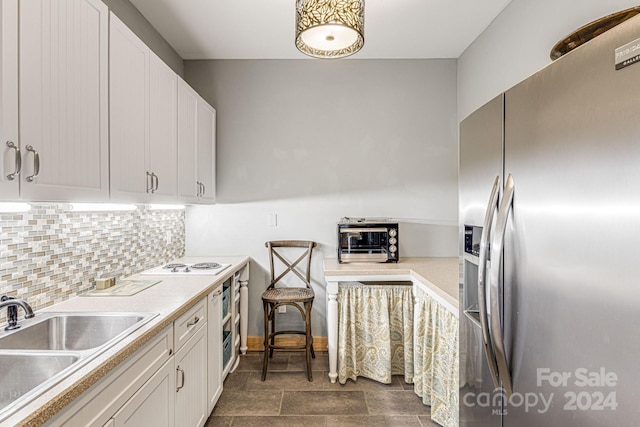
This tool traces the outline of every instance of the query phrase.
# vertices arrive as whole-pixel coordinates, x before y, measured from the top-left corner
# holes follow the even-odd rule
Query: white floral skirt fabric
[[[431,406],[431,419],[445,427],[457,427],[459,423],[458,403],[459,399],[458,335],[459,321],[452,313],[423,291],[418,290],[417,301],[414,314],[415,318],[414,367],[415,372],[414,383],[414,392],[422,398],[424,404]]]
[[[338,322],[339,328],[338,337],[338,379],[342,385],[349,379],[356,380],[358,376],[369,378],[383,383],[390,383],[393,375],[404,375],[405,381],[410,384],[413,380],[413,306],[412,287],[400,285],[372,285],[351,284],[340,286],[338,294]]]
[[[414,392],[422,398],[423,404],[431,406],[431,419],[444,427],[455,427],[459,426],[458,403],[458,326],[459,322],[455,315],[419,288],[414,302],[412,286],[347,284],[340,286],[338,294],[338,379],[342,385],[349,379],[356,380],[360,376],[390,384],[392,375],[404,375],[405,383],[414,383]]]

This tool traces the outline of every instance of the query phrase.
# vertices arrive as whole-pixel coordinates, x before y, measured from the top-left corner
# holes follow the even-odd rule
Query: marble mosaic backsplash
[[[0,213],[0,295],[8,294],[25,300],[36,310],[68,299],[94,287],[96,278],[107,277],[122,278],[182,256],[185,250],[185,210],[152,210],[142,207],[132,211],[92,212],[76,212],[68,210],[68,204],[32,204],[31,210],[23,213]],[[3,309],[0,313],[0,321],[4,322],[7,313]]]

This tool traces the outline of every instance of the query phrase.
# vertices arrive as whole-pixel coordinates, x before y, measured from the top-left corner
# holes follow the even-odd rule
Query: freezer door
[[[506,408],[505,427],[574,426],[636,426],[640,421],[640,370],[637,363],[640,350],[640,282],[638,278],[638,254],[634,248],[640,241],[640,63],[616,71],[614,65],[615,49],[640,38],[640,18],[634,18],[592,40],[507,92],[505,100],[505,174],[513,174],[515,191],[512,210],[507,225],[504,256],[505,338],[515,397]]]
[[[501,408],[494,407],[491,403],[494,392],[494,386],[486,357],[479,315],[478,297],[482,295],[478,293],[478,257],[463,253],[464,224],[482,227],[493,185],[497,176],[501,178],[503,166],[503,131],[504,105],[503,96],[500,95],[479,109],[463,121],[460,126],[460,146],[459,191],[461,251],[463,267],[463,276],[460,303],[460,394],[460,426],[501,426]]]
[[[503,95],[499,95],[477,110],[460,123],[459,201],[461,226],[467,225],[482,226],[490,192],[496,176],[502,176],[503,168],[503,127],[504,105]]]

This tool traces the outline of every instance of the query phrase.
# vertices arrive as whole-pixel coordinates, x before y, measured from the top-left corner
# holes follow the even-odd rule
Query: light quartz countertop
[[[325,280],[345,281],[380,280],[387,278],[410,280],[415,279],[449,304],[457,311],[459,307],[459,258],[405,258],[396,263],[350,263],[340,264],[336,258],[325,258],[324,263],[324,270]]]
[[[215,261],[232,265],[214,276],[201,275],[188,277],[161,275],[131,276],[137,279],[159,279],[161,282],[132,296],[96,297],[76,297],[36,312],[36,319],[39,312],[134,312],[157,313],[156,317],[126,337],[29,403],[0,422],[0,426],[38,426],[43,424],[88,389],[194,305],[250,261],[248,257],[243,256],[231,257],[215,257]],[[189,263],[212,261],[211,257],[189,257],[180,260]]]

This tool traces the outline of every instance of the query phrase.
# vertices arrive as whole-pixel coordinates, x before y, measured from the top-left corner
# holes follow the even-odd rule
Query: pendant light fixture
[[[360,50],[364,44],[364,0],[296,0],[296,47],[304,54],[317,58],[340,58],[352,55]]]

